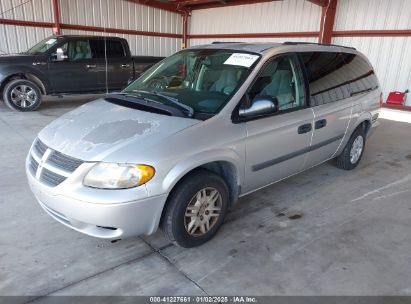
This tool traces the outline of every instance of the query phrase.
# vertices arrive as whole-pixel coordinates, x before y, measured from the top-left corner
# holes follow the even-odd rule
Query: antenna
[[[105,80],[106,92],[106,96],[109,92],[108,85],[108,64],[107,51],[107,47],[106,28],[106,18],[103,18],[103,10],[100,10],[100,16],[103,23],[104,42],[104,49],[105,67]]]

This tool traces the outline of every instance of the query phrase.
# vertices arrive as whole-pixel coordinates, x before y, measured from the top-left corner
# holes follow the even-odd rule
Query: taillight
[[[382,108],[383,102],[383,94],[381,91],[380,96],[380,108]]]

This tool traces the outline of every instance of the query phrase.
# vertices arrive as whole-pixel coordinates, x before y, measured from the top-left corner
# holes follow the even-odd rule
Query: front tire
[[[336,159],[336,166],[341,169],[347,170],[351,170],[357,167],[362,157],[364,151],[365,143],[365,138],[366,138],[364,129],[360,126],[355,130],[343,151]]]
[[[198,170],[182,180],[171,193],[164,211],[161,222],[161,227],[165,235],[170,241],[179,246],[187,248],[199,246],[211,239],[222,225],[227,212],[229,198],[227,185],[221,177],[207,170]]]
[[[41,96],[41,92],[38,86],[33,82],[29,80],[23,79],[16,79],[6,84],[3,93],[3,99],[5,103],[9,108],[13,110],[25,112],[29,111],[33,111],[39,107],[42,101]]]

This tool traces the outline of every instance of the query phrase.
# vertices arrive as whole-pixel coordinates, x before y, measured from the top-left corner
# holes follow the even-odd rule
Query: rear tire
[[[346,170],[351,170],[357,167],[362,157],[364,151],[365,145],[365,138],[366,138],[364,129],[360,125],[354,132],[351,136],[343,151],[336,159],[336,166],[341,169]]]
[[[199,246],[211,239],[222,225],[227,212],[228,202],[229,198],[227,185],[221,177],[207,170],[198,170],[184,178],[171,193],[164,211],[161,221],[161,228],[168,239],[176,245],[187,248]]]
[[[42,99],[41,92],[38,86],[33,82],[29,80],[23,79],[17,79],[11,81],[5,85],[3,92],[3,99],[5,103],[10,109],[23,112],[32,111],[36,110],[40,106]]]

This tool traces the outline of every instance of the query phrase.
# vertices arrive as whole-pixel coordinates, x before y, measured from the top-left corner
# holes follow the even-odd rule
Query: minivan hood
[[[145,150],[165,138],[184,129],[200,122],[199,120],[164,115],[146,112],[113,104],[102,99],[84,105],[62,116],[51,123],[42,130],[39,134],[39,139],[44,143],[51,148],[69,156],[87,161],[103,161],[107,156],[115,154],[116,151],[131,146],[134,156],[140,152]],[[130,160],[118,159],[117,162],[126,162]]]

